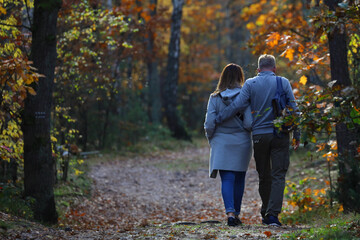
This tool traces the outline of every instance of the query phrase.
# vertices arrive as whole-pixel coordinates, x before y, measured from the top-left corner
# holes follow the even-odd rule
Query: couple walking
[[[211,178],[216,178],[218,171],[221,178],[221,189],[229,226],[241,225],[240,215],[241,205],[245,184],[245,176],[253,150],[259,179],[259,192],[262,202],[261,213],[263,225],[281,226],[278,216],[282,208],[285,179],[289,164],[289,133],[274,134],[272,103],[277,88],[275,59],[273,55],[260,55],[258,62],[258,75],[245,81],[242,68],[235,64],[229,64],[223,69],[216,89],[210,96],[204,125],[206,136],[210,145],[209,174]],[[295,99],[289,81],[285,78],[281,77],[283,89],[286,93],[289,105],[296,110]],[[295,150],[299,145],[299,135],[296,130],[293,135],[296,141]]]

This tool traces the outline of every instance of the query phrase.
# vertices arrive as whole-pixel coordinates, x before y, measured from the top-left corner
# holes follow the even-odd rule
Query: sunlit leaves
[[[270,34],[269,33],[267,40],[266,39],[266,44],[271,47],[273,47],[279,44],[279,42],[281,38],[280,34],[278,32],[274,32]]]
[[[299,82],[303,85],[306,85],[307,81],[307,77],[305,76],[303,76],[301,77]]]
[[[313,210],[322,206],[325,204],[329,204],[326,194],[327,190],[329,190],[329,186],[323,186],[323,188],[315,188],[314,186],[319,179],[312,177],[302,179],[297,182],[293,182],[289,181],[286,182],[285,192],[285,196],[289,205],[292,206],[292,209],[286,210],[283,212],[287,215],[292,213],[295,210],[302,212],[313,211]]]
[[[289,59],[289,61],[292,61],[294,58],[294,54],[295,50],[292,48],[288,48],[279,56],[284,56],[284,57]]]

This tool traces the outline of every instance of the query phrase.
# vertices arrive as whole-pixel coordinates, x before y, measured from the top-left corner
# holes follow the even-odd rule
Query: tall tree
[[[22,129],[24,136],[24,175],[25,195],[35,198],[34,215],[35,219],[43,222],[52,223],[56,223],[58,215],[56,211],[53,191],[54,179],[54,165],[52,155],[50,136],[50,122],[54,74],[56,59],[56,31],[58,12],[62,4],[62,0],[35,0],[32,30],[31,61],[33,61],[33,65],[43,77],[39,79],[38,85],[33,86],[37,93],[35,96],[29,96],[26,100],[23,115]]]
[[[161,105],[160,84],[158,70],[158,62],[156,58],[156,53],[154,44],[155,42],[155,33],[153,32],[153,28],[149,27],[148,30],[147,46],[148,54],[147,65],[148,73],[149,95],[149,99],[150,113],[151,121],[156,124],[159,124],[161,120]],[[150,0],[151,8],[150,15],[153,19],[156,16],[157,0]]]
[[[348,190],[357,192],[359,182],[356,180],[350,172],[359,170],[360,168],[358,161],[354,160],[355,156],[357,153],[356,149],[357,145],[356,142],[358,139],[358,129],[349,129],[346,123],[338,123],[336,126],[336,137],[338,146],[339,160],[339,199],[344,206],[344,209],[349,210],[354,209],[355,204],[352,201],[352,197],[349,197]],[[339,21],[334,24],[328,34],[328,39],[330,56],[331,78],[338,81],[335,83],[344,87],[351,86],[347,55],[348,51],[347,33],[345,24]],[[328,0],[324,2],[329,8],[329,10],[335,12],[338,7],[338,4],[342,1],[336,0]]]
[[[179,67],[180,47],[181,25],[182,15],[182,11],[184,3],[184,0],[172,0],[173,9],[171,21],[171,33],[168,54],[168,58],[166,70],[166,77],[164,81],[163,91],[163,102],[167,123],[175,138],[182,139],[190,140],[191,139],[184,127],[177,111],[177,88],[179,76]]]

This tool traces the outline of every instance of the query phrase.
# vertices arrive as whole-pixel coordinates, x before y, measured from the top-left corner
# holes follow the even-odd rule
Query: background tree
[[[180,42],[182,13],[184,2],[183,0],[173,0],[173,9],[171,25],[171,32],[168,55],[168,59],[166,71],[166,78],[164,79],[163,92],[163,101],[167,122],[169,129],[173,132],[173,136],[180,139],[185,139],[189,140],[190,138],[184,127],[178,112],[177,107],[177,91],[179,75]]]
[[[338,193],[339,199],[344,206],[344,209],[349,210],[355,209],[356,211],[360,212],[360,207],[356,204],[356,200],[360,195],[353,193],[359,192],[360,176],[360,162],[356,160],[357,148],[360,142],[359,136],[360,130],[360,125],[350,126],[345,122],[336,123],[336,135],[339,159],[339,170]],[[342,1],[332,0],[327,0],[325,3],[336,17],[336,22],[330,25],[327,36],[328,37],[330,57],[331,79],[336,80],[336,84],[344,88],[352,85],[349,74],[348,59],[348,35],[346,25],[343,16],[344,13],[339,5]],[[344,114],[351,116],[349,111]]]
[[[149,108],[151,120],[154,124],[161,124],[161,97],[160,80],[158,70],[158,62],[156,54],[155,45],[155,39],[156,31],[155,25],[157,21],[156,17],[157,15],[157,0],[150,0],[150,13],[151,19],[148,25],[147,30],[147,48],[148,52],[147,59],[148,79],[149,89]]]
[[[53,87],[54,73],[56,62],[56,29],[58,12],[62,2],[58,0],[46,1],[48,0],[34,0],[34,11],[32,29],[31,58],[33,65],[39,73],[43,74],[37,85],[33,84],[34,89],[38,92],[35,96],[29,96],[26,100],[23,115],[22,129],[24,136],[24,177],[25,195],[35,197],[34,216],[37,220],[50,223],[56,223],[58,216],[56,210],[53,190],[54,182],[54,162],[52,156],[52,151],[50,137],[50,131],[51,111]]]

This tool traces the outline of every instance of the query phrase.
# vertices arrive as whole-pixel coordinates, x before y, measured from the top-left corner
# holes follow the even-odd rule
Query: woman
[[[242,225],[241,221],[239,217],[241,206],[242,198],[244,191],[246,173],[252,153],[251,129],[252,119],[250,108],[247,108],[243,114],[238,114],[234,117],[222,123],[215,128],[215,122],[216,114],[229,105],[232,101],[241,91],[241,87],[244,83],[244,76],[242,68],[238,65],[234,64],[228,64],[222,71],[216,90],[210,96],[204,125],[206,136],[210,145],[209,174],[210,178],[216,178],[218,170],[220,174],[222,185],[222,195],[228,220],[228,226]]]

